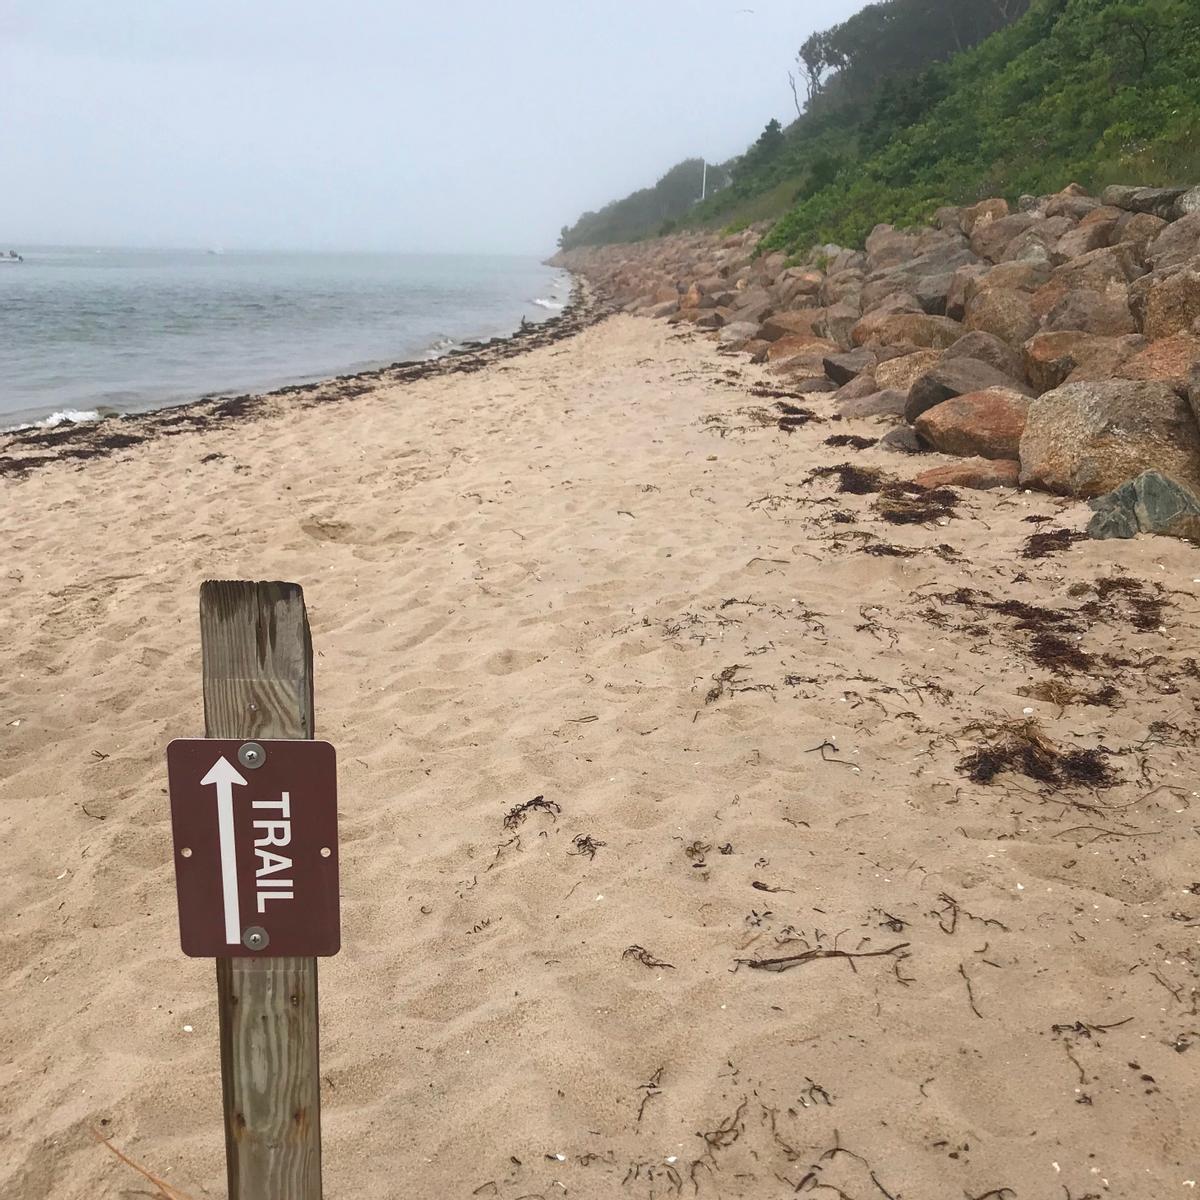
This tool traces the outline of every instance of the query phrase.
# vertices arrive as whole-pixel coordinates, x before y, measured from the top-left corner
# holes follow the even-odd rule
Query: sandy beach
[[[250,416],[1,477],[0,909],[3,931],[0,1085],[0,1196],[92,1200],[152,1193],[88,1134],[91,1125],[191,1198],[225,1196],[213,967],[179,953],[163,753],[171,737],[202,735],[197,592],[204,578],[288,579],[303,584],[316,645],[316,732],[338,746],[344,952],[321,965],[324,1180],[329,1198],[843,1197],[852,1200],[1143,1200],[1192,1196],[1200,1174],[1200,983],[1196,765],[1200,557],[1178,540],[1080,541],[1087,505],[1019,491],[959,492],[925,512],[882,486],[947,460],[825,441],[880,436],[874,420],[832,420],[828,398],[781,395],[780,377],[661,322],[616,316],[483,369],[352,389],[330,404],[267,400]]]

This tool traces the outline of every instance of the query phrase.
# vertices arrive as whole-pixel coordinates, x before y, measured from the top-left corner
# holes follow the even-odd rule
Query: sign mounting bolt
[[[244,932],[242,940],[244,945],[250,950],[261,950],[266,948],[270,940],[266,930],[259,926],[250,926]]]
[[[243,767],[253,770],[259,768],[265,763],[266,757],[265,749],[256,742],[247,742],[240,746],[238,752],[238,760]]]

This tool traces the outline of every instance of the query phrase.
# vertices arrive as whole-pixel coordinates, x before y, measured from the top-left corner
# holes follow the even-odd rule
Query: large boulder
[[[1182,538],[1194,542],[1200,542],[1200,501],[1195,492],[1168,475],[1156,470],[1148,470],[1106,494],[1094,499],[1089,503],[1095,514],[1087,526],[1087,534],[1097,539],[1134,537],[1140,532],[1160,534]]]
[[[1070,289],[1045,313],[1042,326],[1049,331],[1075,330],[1103,336],[1115,336],[1136,333],[1137,326],[1130,304],[1129,288],[1126,284],[1113,281],[1102,289],[1083,287]]]
[[[825,375],[841,387],[860,375],[871,371],[877,363],[877,357],[874,352],[861,348],[856,350],[830,355],[824,359]]]
[[[971,489],[986,490],[1002,487],[1016,487],[1018,483],[1020,466],[1017,460],[1001,460],[973,457],[963,459],[958,462],[929,469],[915,477],[914,482],[920,486],[928,488],[949,487],[962,487]]]
[[[957,268],[951,277],[948,288],[944,315],[956,320],[963,320],[969,298],[974,294],[973,288],[983,279],[987,277],[993,268],[983,263],[976,263]]]
[[[1149,214],[1127,214],[1125,219],[1121,221],[1113,239],[1113,244],[1122,244],[1129,245],[1141,261],[1149,262],[1148,248],[1168,226],[1167,221]]]
[[[1147,247],[1145,253],[1148,263],[1156,270],[1183,265],[1200,254],[1200,210],[1167,225]]]
[[[880,362],[874,370],[874,375],[879,387],[901,389],[907,393],[914,380],[941,361],[942,353],[931,349],[922,349]]]
[[[897,266],[915,257],[917,238],[914,232],[897,230],[892,226],[884,224],[876,226],[867,238],[865,244],[868,263],[873,271]]]
[[[915,421],[915,429],[928,444],[944,453],[965,456],[1012,460],[1018,457],[1020,440],[1025,424],[1030,397],[1009,389],[990,389],[954,397],[925,411]]]
[[[857,324],[850,334],[855,345],[873,344],[886,345],[910,343],[919,347],[943,349],[953,344],[964,332],[962,325],[948,318],[921,313],[888,313],[880,317],[870,314]]]
[[[1200,185],[1190,189],[1181,196],[1175,205],[1172,219],[1177,220],[1194,213],[1200,212]]]
[[[909,390],[904,416],[910,423],[914,423],[924,412],[957,396],[994,389],[1008,389],[1027,395],[1032,394],[1025,386],[988,363],[966,358],[944,359],[914,381]]]
[[[816,328],[822,316],[821,309],[798,309],[774,314],[761,323],[759,335],[762,339],[773,342],[789,336],[801,336],[812,337],[817,336]]]
[[[817,332],[833,341],[842,349],[850,349],[853,345],[851,334],[860,319],[860,311],[853,305],[843,302],[818,311],[822,314],[817,327]]]
[[[1092,497],[1108,492],[1147,469],[1160,469],[1192,487],[1200,486],[1200,430],[1189,405],[1171,386],[1156,382],[1115,380],[1067,384],[1032,401],[1020,443],[1021,483],[1065,495]]]
[[[816,297],[824,281],[823,273],[815,270],[796,268],[789,268],[781,273],[774,286],[776,297],[780,306],[784,308],[791,307],[801,297]]]
[[[809,334],[796,333],[784,336],[772,341],[768,351],[768,361],[775,362],[802,358],[807,362],[811,361],[815,363],[814,369],[808,374],[823,374],[823,364],[824,356],[837,350],[837,346],[828,340]]]
[[[1010,210],[1006,199],[994,198],[981,201],[975,205],[962,209],[960,224],[963,233],[969,237],[979,228],[1007,216]]]
[[[1122,378],[1164,381],[1182,393],[1186,389],[1191,372],[1200,364],[1200,337],[1191,333],[1182,332],[1154,341],[1139,352],[1128,356],[1112,373]]]
[[[1040,332],[1024,344],[1024,373],[1039,394],[1053,390],[1069,380],[1110,378],[1122,363],[1145,346],[1144,339],[1133,337],[1116,338],[1104,337],[1077,331]]]
[[[998,264],[984,275],[968,282],[966,286],[966,297],[968,301],[983,292],[995,288],[1013,289],[1033,293],[1051,278],[1052,268],[1048,262],[1025,262],[1005,262]]]
[[[1019,212],[976,225],[970,235],[970,247],[973,253],[994,263],[1000,262],[1008,245],[1020,234],[1035,224],[1040,219],[1031,213]]]
[[[1145,297],[1143,324],[1145,334],[1152,339],[1164,338],[1180,332],[1193,330],[1200,317],[1200,270],[1184,269],[1157,281],[1150,286]]]
[[[1002,252],[1001,261],[1012,262],[1020,261],[1049,264],[1053,259],[1054,252],[1061,239],[1074,229],[1076,222],[1066,217],[1038,219],[1010,241]]]
[[[847,419],[877,416],[898,416],[903,413],[906,401],[906,393],[896,389],[885,389],[864,397],[839,401],[837,407],[839,414]]]
[[[1047,217],[1067,216],[1079,221],[1101,207],[1101,201],[1087,193],[1080,185],[1072,184],[1064,190],[1046,198],[1044,209]]]
[[[1039,329],[1039,322],[1034,313],[1031,298],[1027,293],[1009,288],[992,288],[978,294],[968,301],[964,322],[966,329],[986,332],[1015,347],[1021,345]]]
[[[877,394],[881,389],[870,372],[863,372],[842,385],[834,395],[833,399],[838,402],[862,399]]]
[[[943,358],[967,358],[986,362],[1014,379],[1024,379],[1024,363],[1020,351],[993,335],[976,329],[965,334],[948,348],[943,354]]]
[[[717,340],[720,346],[727,349],[737,351],[742,350],[757,337],[758,327],[755,323],[736,320],[722,327],[719,332]]]

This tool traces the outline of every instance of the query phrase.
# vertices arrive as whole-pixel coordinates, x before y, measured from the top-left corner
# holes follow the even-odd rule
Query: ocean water
[[[0,428],[140,410],[189,401],[210,393],[258,391],[441,353],[458,342],[510,334],[523,318],[537,322],[561,311],[570,290],[568,276],[531,258],[502,256],[238,253],[22,247],[23,264],[0,263]]]

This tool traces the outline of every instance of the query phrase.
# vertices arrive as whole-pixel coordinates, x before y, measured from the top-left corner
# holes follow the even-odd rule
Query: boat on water
[[[24,261],[23,257],[14,250],[10,250],[6,252],[0,252],[0,263],[21,263]]]

